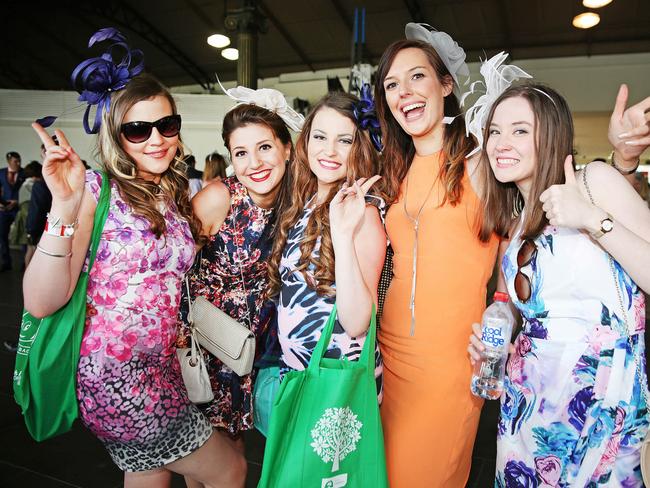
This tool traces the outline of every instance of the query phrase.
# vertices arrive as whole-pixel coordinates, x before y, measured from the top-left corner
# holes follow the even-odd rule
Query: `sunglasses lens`
[[[537,249],[533,241],[529,240],[525,240],[519,250],[517,257],[517,263],[519,268],[529,265]]]
[[[122,125],[122,132],[125,137],[129,142],[134,143],[141,143],[145,141],[150,137],[152,130],[152,124],[143,122],[133,122]]]
[[[181,120],[180,115],[174,115],[163,118],[157,124],[157,128],[161,135],[165,137],[173,137],[179,134],[181,126]]]
[[[529,278],[524,274],[522,272],[518,272],[515,277],[514,286],[516,294],[521,303],[526,303],[530,299],[531,293],[531,284]]]

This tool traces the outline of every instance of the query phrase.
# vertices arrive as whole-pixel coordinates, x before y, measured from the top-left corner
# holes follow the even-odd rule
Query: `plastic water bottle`
[[[485,346],[481,359],[475,364],[471,384],[471,390],[474,395],[487,399],[498,399],[502,395],[506,361],[508,356],[508,348],[514,323],[514,318],[508,306],[508,294],[497,291],[494,295],[494,301],[485,311],[482,318],[482,340]]]

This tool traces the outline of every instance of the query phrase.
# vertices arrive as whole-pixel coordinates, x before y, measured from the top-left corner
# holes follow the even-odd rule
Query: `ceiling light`
[[[593,8],[593,9],[602,7],[609,4],[613,0],[583,0],[583,5],[588,8]]]
[[[572,24],[575,27],[583,29],[587,29],[596,26],[600,21],[600,17],[597,13],[591,12],[585,12],[574,17]]]
[[[221,51],[221,55],[225,58],[229,60],[237,60],[239,56],[238,50],[234,48],[227,48]]]
[[[211,46],[218,48],[222,48],[227,46],[230,44],[230,40],[227,36],[220,34],[213,34],[207,38],[207,43]]]

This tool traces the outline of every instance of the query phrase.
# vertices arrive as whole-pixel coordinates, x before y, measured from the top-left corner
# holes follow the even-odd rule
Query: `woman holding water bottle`
[[[479,238],[485,240],[495,233],[512,238],[502,264],[510,298],[523,317],[523,329],[517,338],[506,368],[498,429],[496,486],[618,486],[641,487],[640,448],[648,429],[647,408],[647,381],[644,366],[644,298],[641,289],[650,290],[650,270],[646,264],[650,249],[650,210],[616,169],[597,161],[576,173],[572,166],[573,124],[568,104],[557,92],[543,85],[529,84],[507,88],[489,109],[484,136],[486,142],[480,164],[484,173],[484,216]],[[649,98],[638,105],[641,130],[616,135],[641,152],[650,144],[644,113],[650,105]],[[472,362],[481,359],[480,327],[476,324],[469,348]],[[634,115],[624,111],[626,96],[619,96],[612,120]]]

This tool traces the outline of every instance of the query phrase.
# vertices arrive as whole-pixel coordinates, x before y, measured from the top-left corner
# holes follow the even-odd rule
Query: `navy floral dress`
[[[190,292],[193,298],[201,295],[223,311],[243,324],[250,327],[257,339],[257,353],[263,351],[266,331],[273,318],[275,308],[272,303],[265,301],[263,297],[268,281],[267,261],[272,247],[271,230],[274,210],[261,208],[255,205],[244,186],[234,176],[223,180],[231,195],[231,209],[217,234],[211,236],[200,252],[198,262],[190,276]],[[212,401],[199,406],[214,427],[225,431],[233,437],[253,428],[253,404],[252,393],[255,371],[249,375],[240,377],[213,355],[203,350],[215,397]],[[187,300],[184,294],[182,310],[183,324],[178,347],[189,347],[189,330],[187,326]]]

